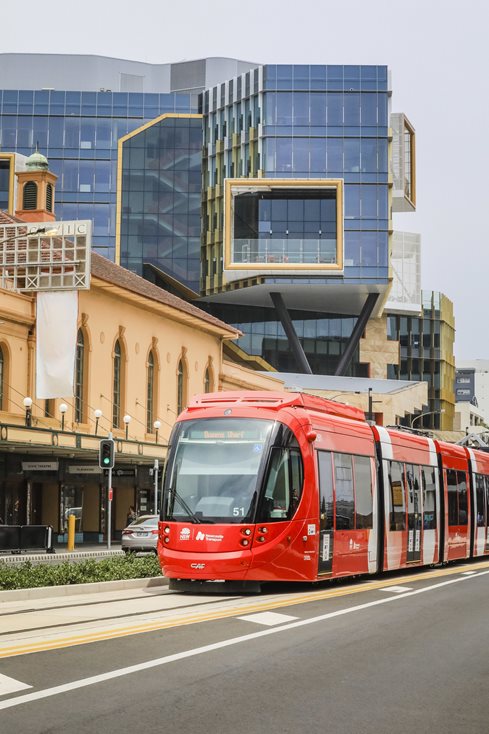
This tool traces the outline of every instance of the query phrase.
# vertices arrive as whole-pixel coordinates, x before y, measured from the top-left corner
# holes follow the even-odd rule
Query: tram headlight
[[[250,528],[246,528],[242,530],[242,533],[247,536],[251,535],[251,530]]]
[[[244,546],[248,546],[249,544],[249,540],[247,539],[242,539],[241,541],[241,545]]]
[[[167,535],[165,538],[164,536],[164,541],[165,543],[169,543],[170,541],[170,539]]]
[[[267,528],[265,527],[260,527],[259,530],[260,533],[265,534],[268,532]]]
[[[169,534],[170,532],[170,528],[169,526],[165,526],[164,531],[165,534]]]

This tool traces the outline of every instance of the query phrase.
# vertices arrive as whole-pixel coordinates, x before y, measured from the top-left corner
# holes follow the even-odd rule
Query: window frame
[[[26,211],[33,211],[38,208],[38,204],[39,188],[37,182],[30,180],[25,182],[22,191],[22,209]],[[27,196],[35,198],[33,202],[27,201]],[[30,205],[32,202],[34,205]]]
[[[148,355],[146,377],[147,375],[146,384],[146,428],[148,433],[154,433],[154,428],[153,424],[155,419],[155,378],[156,362],[153,348],[151,349]]]
[[[187,401],[187,392],[188,374],[186,362],[183,356],[181,356],[178,363],[177,370],[177,392],[176,396],[177,400],[177,415],[179,415],[185,408]]]
[[[112,424],[114,428],[121,428],[122,412],[122,365],[123,351],[119,337],[117,339],[114,345],[113,358],[113,370],[112,393]]]
[[[392,532],[404,532],[407,528],[407,491],[405,471],[405,466],[404,462],[393,460],[388,460],[389,500],[389,530]],[[402,506],[394,503],[394,491],[392,479],[392,469],[393,465],[399,466],[401,470]],[[396,507],[398,508],[402,507],[402,511],[393,509]],[[402,523],[399,521],[402,516]],[[397,526],[402,525],[402,527]]]

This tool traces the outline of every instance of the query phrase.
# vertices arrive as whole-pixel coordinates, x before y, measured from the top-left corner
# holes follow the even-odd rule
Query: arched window
[[[5,379],[5,361],[3,348],[0,345],[0,410],[4,410],[4,401],[5,387],[4,383]]]
[[[122,379],[122,351],[120,341],[117,340],[114,347],[113,370],[113,411],[112,422],[114,427],[120,427],[121,421],[121,401],[122,387],[121,383]]]
[[[85,407],[84,395],[85,361],[85,341],[82,329],[80,328],[77,335],[76,357],[75,366],[75,423],[84,423]]]
[[[204,378],[204,392],[209,393],[214,390],[213,377],[212,369],[209,364],[206,368]]]
[[[38,189],[36,183],[32,181],[28,181],[24,186],[23,191],[23,210],[33,210],[37,208],[37,195]]]
[[[183,359],[180,359],[178,366],[177,375],[177,414],[180,414],[184,408],[186,403],[186,383],[187,377],[185,364]]]
[[[46,189],[46,210],[50,212],[54,211],[53,210],[53,185],[48,183]]]
[[[155,377],[155,361],[153,351],[150,351],[148,358],[147,369],[147,394],[146,409],[147,431],[149,433],[153,432],[154,428],[153,427],[155,413],[154,409],[155,393],[155,385],[154,381]]]

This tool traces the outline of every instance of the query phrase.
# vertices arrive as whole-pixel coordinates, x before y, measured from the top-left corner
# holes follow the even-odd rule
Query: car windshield
[[[204,522],[241,523],[249,521],[253,512],[257,495],[257,478],[274,421],[252,419],[230,418],[226,419],[207,419],[182,422],[172,462],[167,471],[165,486],[165,519],[186,520],[190,519],[194,522]]]
[[[141,516],[131,523],[131,526],[142,525],[147,525],[153,527],[157,527],[158,523],[158,516]]]

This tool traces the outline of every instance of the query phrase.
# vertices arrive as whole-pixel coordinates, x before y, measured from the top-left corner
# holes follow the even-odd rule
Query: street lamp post
[[[32,404],[33,402],[31,397],[25,397],[23,400],[23,404],[25,408],[25,427],[32,427]]]
[[[61,430],[64,431],[65,425],[65,415],[68,409],[68,407],[66,403],[61,403],[59,406],[59,410],[61,414]]]
[[[123,421],[125,425],[125,438],[127,441],[128,437],[128,432],[129,424],[131,421],[131,416],[127,414],[123,416]]]
[[[443,414],[445,411],[445,409],[439,409],[441,410],[430,411],[423,413],[420,414],[416,416],[412,419],[410,423],[410,427],[413,428],[415,422],[419,419],[423,417],[428,415]]]
[[[96,420],[95,427],[95,435],[97,435],[98,429],[99,421],[103,414],[102,411],[103,410],[97,409],[94,412],[94,416]]]
[[[158,433],[161,426],[161,421],[157,420],[155,420],[153,426],[155,430],[155,443],[158,443]]]

